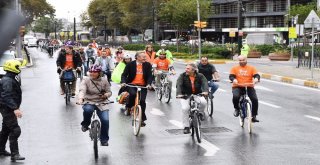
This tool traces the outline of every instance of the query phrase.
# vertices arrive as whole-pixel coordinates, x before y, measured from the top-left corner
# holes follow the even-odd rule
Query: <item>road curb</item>
[[[285,83],[297,85],[309,87],[316,88],[320,88],[320,83],[315,81],[309,80],[303,80],[290,77],[284,76],[275,75],[266,73],[258,73],[260,74],[262,78]]]
[[[212,64],[221,64],[234,63],[234,61],[226,60],[209,60],[209,63]],[[186,63],[198,62],[200,61],[196,59],[194,60],[179,59],[174,59],[174,60],[179,62]]]

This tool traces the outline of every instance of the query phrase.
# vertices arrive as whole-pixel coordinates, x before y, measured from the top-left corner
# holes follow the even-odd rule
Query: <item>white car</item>
[[[5,72],[3,68],[4,63],[8,60],[15,59],[21,61],[23,60],[20,58],[16,58],[15,53],[16,52],[12,50],[8,50],[6,51],[1,55],[0,56],[0,79],[6,74],[6,70]],[[19,82],[21,85],[21,77],[19,73],[18,78],[19,78]]]
[[[37,47],[38,46],[37,43],[37,39],[35,38],[32,38],[28,39],[28,41],[27,46],[30,47]]]

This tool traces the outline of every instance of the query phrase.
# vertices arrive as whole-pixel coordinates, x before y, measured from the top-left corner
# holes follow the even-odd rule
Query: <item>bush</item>
[[[281,47],[281,45],[277,44],[273,45],[269,45],[266,44],[262,45],[255,45],[256,49],[262,53],[262,55],[267,55],[272,52],[276,49],[282,48]]]

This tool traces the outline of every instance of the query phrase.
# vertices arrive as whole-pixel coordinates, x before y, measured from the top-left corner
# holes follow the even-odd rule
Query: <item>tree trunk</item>
[[[127,37],[129,41],[129,43],[132,43],[131,34],[131,30],[130,28],[127,32]]]
[[[113,42],[115,42],[116,30],[116,28],[114,28],[112,38]]]

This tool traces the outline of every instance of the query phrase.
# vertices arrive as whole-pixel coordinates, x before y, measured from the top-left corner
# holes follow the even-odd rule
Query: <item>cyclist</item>
[[[117,65],[112,73],[111,78],[112,81],[116,83],[120,83],[121,81],[121,76],[127,64],[131,62],[132,60],[132,59],[129,55],[125,55],[123,58],[123,60]]]
[[[96,49],[98,48],[98,43],[97,45],[96,40],[93,40],[92,45],[93,48]]]
[[[219,73],[217,71],[213,65],[208,62],[208,57],[206,56],[202,56],[199,65],[198,63],[198,67],[199,73],[201,73],[205,76],[208,81],[208,85],[211,89],[211,94],[212,96],[219,87],[219,85],[215,83],[214,82],[213,80],[219,81],[220,79]]]
[[[21,89],[20,84],[17,79],[18,74],[22,71],[20,70],[21,62],[14,60],[9,60],[4,63],[3,69],[7,72],[1,80],[0,83],[0,112],[3,118],[2,121],[2,129],[0,133],[0,156],[11,156],[12,161],[20,160],[24,160],[24,157],[20,156],[19,152],[18,143],[18,139],[21,133],[21,129],[18,123],[17,118],[22,118],[22,113],[20,109],[22,98],[22,93]],[[10,149],[11,153],[7,152],[5,149],[8,138],[10,143]]]
[[[97,52],[97,56],[100,57],[102,54],[102,46],[100,46],[102,45],[98,46]]]
[[[146,61],[152,64],[154,59],[156,58],[156,54],[155,56],[156,53],[155,53],[152,45],[148,44],[149,45],[146,45],[145,49]]]
[[[101,128],[100,141],[102,146],[108,146],[109,134],[109,115],[108,110],[106,105],[95,105],[103,103],[112,95],[108,81],[105,77],[101,77],[101,66],[97,65],[92,65],[89,70],[89,77],[85,77],[81,83],[80,87],[79,98],[78,104],[82,104],[85,103],[82,108],[83,108],[83,120],[81,123],[82,127],[82,131],[85,132],[89,129],[88,126],[90,125],[93,112],[96,110],[101,122]]]
[[[60,75],[61,73],[61,71],[64,70],[72,69],[77,71],[81,71],[82,62],[79,53],[78,53],[74,51],[72,46],[66,46],[66,52],[64,53],[62,52],[59,56],[56,62],[57,67],[57,71]],[[64,83],[62,78],[60,78],[61,95],[64,95],[65,91],[64,90]],[[75,79],[72,84],[72,96],[75,96],[76,80],[77,79]]]
[[[86,61],[84,63],[85,72],[84,72],[86,76],[87,74],[87,73],[90,61],[91,60],[94,65],[95,59],[95,55],[97,54],[95,49],[93,48],[92,44],[89,44],[87,49],[85,50],[86,56]]]
[[[159,57],[154,60],[153,65],[155,78],[156,82],[156,86],[158,87],[160,86],[161,72],[160,74],[157,72],[162,71],[167,72],[171,70],[174,75],[175,73],[174,67],[171,64],[170,60],[166,58],[166,51],[162,50],[159,55]],[[168,76],[169,87],[170,85],[170,90],[171,92],[172,85],[172,81],[171,81]]]
[[[165,51],[166,53],[166,58],[170,60],[170,61],[172,65],[174,61],[173,58],[172,53],[166,48],[166,44],[161,44],[160,48],[161,47],[160,51],[159,49],[158,52],[157,51],[156,56],[159,56],[161,51]]]
[[[103,49],[101,53],[101,57],[98,57],[96,60],[95,64],[98,65],[102,66],[102,71],[103,75],[106,75],[108,79],[108,80],[110,84],[111,78],[112,70],[113,72],[115,65],[114,67],[114,62],[111,56],[107,56],[107,49]]]
[[[255,67],[248,65],[247,64],[247,58],[244,56],[240,55],[238,58],[239,62],[239,65],[232,68],[230,72],[229,78],[233,84],[232,90],[233,96],[233,104],[235,109],[234,114],[235,118],[239,116],[240,109],[239,106],[239,101],[241,94],[244,90],[245,88],[238,85],[239,84],[253,83],[255,84],[259,82],[260,80],[260,76],[257,71]],[[259,121],[256,117],[257,114],[258,116],[258,99],[253,85],[249,85],[247,89],[247,93],[252,103],[252,113],[253,119],[252,117],[252,122],[259,122]]]
[[[185,72],[181,74],[177,80],[176,87],[177,88],[176,93],[176,97],[179,98],[183,98],[186,94],[186,96],[190,96],[192,94],[201,94],[204,96],[199,96],[200,104],[199,111],[200,109],[201,120],[205,119],[204,118],[204,110],[206,106],[207,103],[205,98],[208,94],[208,85],[207,80],[203,74],[197,72],[197,67],[195,64],[191,63],[186,66]],[[183,123],[184,127],[184,134],[186,134],[190,133],[189,122],[189,111],[190,107],[189,102],[189,98],[187,99],[181,99],[182,113],[183,113],[182,118]]]
[[[118,47],[117,51],[115,53],[115,61],[116,59],[115,65],[118,65],[122,60],[124,55],[123,50],[124,49],[120,46],[121,47]]]
[[[121,79],[121,83],[131,84],[141,86],[146,86],[150,89],[152,81],[152,65],[148,62],[146,62],[146,57],[145,52],[137,52],[135,56],[136,58],[137,59],[127,64],[122,74]],[[143,127],[146,125],[145,120],[147,120],[147,118],[145,114],[146,107],[146,103],[147,89],[141,89],[140,103],[142,111],[142,121],[141,126]],[[125,106],[128,111],[134,104],[135,99],[137,90],[135,89],[137,88],[132,88],[128,87],[127,90],[129,94],[129,103]]]

